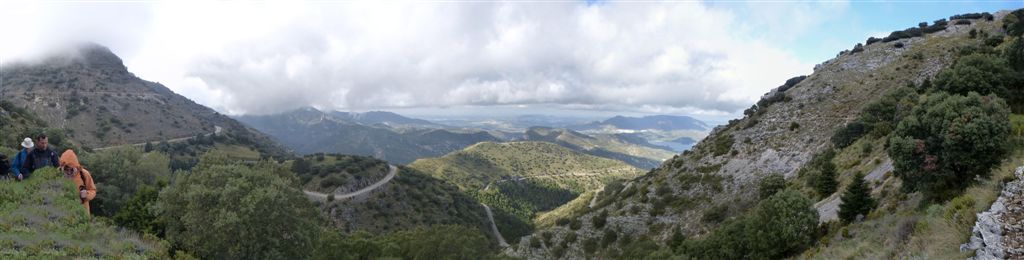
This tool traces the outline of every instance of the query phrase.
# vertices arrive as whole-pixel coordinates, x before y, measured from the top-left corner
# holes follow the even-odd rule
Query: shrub
[[[870,45],[877,42],[880,42],[882,39],[877,38],[873,37],[869,37],[866,41],[865,45]]]
[[[601,240],[601,246],[603,247],[607,247],[618,240],[619,235],[618,232],[617,232],[613,230],[609,229],[604,231],[604,233]]]
[[[758,191],[760,199],[765,199],[784,189],[786,185],[784,177],[780,174],[770,174],[761,181],[759,185]]]
[[[592,218],[591,221],[593,225],[596,229],[600,229],[604,227],[607,222],[608,212],[603,210]]]
[[[975,202],[974,198],[970,194],[965,194],[955,198],[950,201],[949,205],[943,215],[945,219],[956,227],[964,229],[968,229],[973,226],[976,219],[974,210]]]
[[[862,52],[864,51],[863,46],[862,44],[858,43],[857,43],[851,51],[850,54]]]
[[[1018,9],[1005,16],[1003,19],[1003,27],[1009,36],[1020,36],[1024,35],[1024,9]]]
[[[854,121],[841,128],[834,133],[830,140],[836,148],[844,148],[850,145],[867,133],[870,129],[868,125],[862,122],[858,121]]]
[[[866,185],[863,174],[857,173],[854,177],[853,181],[848,185],[846,190],[842,196],[838,214],[841,220],[847,223],[849,223],[856,220],[857,216],[867,216],[868,214],[875,205],[875,200],[870,196],[871,189]]]
[[[160,182],[168,182],[171,176],[168,156],[158,153],[144,153],[138,148],[125,147],[94,153],[82,155],[82,163],[91,173],[96,183],[98,192],[96,197],[91,203],[91,208],[94,214],[102,216],[114,216],[143,186],[155,187]]]
[[[800,128],[800,124],[796,122],[791,122],[790,126],[789,124],[789,129],[790,131],[794,131]]]
[[[732,146],[734,143],[734,139],[732,135],[724,135],[724,134],[716,137],[713,142],[712,153],[715,156],[719,156],[723,155],[727,153],[731,150]]]
[[[191,174],[178,174],[171,185],[161,192],[155,210],[167,226],[167,239],[178,248],[182,248],[202,258],[221,259],[256,259],[290,257],[305,258],[310,256],[319,229],[316,209],[299,189],[293,174],[287,169],[273,162],[260,162],[251,166],[238,162],[233,162],[223,153],[211,153],[203,156]]]
[[[972,92],[966,96],[939,93],[928,95],[923,103],[914,108],[909,115],[900,122],[889,141],[888,155],[893,159],[896,176],[903,180],[904,191],[922,191],[935,198],[946,198],[950,195],[957,193],[971,183],[975,175],[986,177],[990,174],[990,169],[999,162],[1008,151],[1006,141],[1010,134],[1009,109],[1002,99],[992,96],[982,96]]]
[[[755,231],[752,247],[754,258],[762,258],[758,255],[769,258],[775,258],[799,252],[814,241],[818,226],[818,214],[810,200],[793,190],[785,190],[760,203],[754,212],[754,220],[751,225]]]
[[[835,152],[833,149],[829,149],[817,155],[806,165],[801,170],[800,175],[806,177],[807,186],[812,188],[822,197],[826,197],[835,192],[838,182],[836,179],[836,167],[832,160],[835,156]]]
[[[1004,96],[1007,94],[1007,84],[1012,74],[1005,60],[998,56],[989,54],[975,53],[958,58],[955,64],[939,73],[936,77],[935,82],[937,88],[951,93],[964,95],[970,92],[977,92],[981,94],[993,94]]]

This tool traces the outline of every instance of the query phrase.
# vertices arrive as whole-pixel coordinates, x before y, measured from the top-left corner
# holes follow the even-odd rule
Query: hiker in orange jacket
[[[62,154],[59,161],[60,169],[64,172],[64,177],[73,180],[76,184],[81,202],[86,209],[87,213],[91,214],[89,203],[96,195],[96,186],[90,173],[83,167],[81,165],[74,151],[69,149]]]

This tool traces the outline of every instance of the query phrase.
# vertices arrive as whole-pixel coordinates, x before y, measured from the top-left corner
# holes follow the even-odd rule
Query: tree
[[[778,258],[798,252],[813,242],[816,237],[819,216],[811,201],[795,190],[784,190],[761,202],[755,210],[753,216],[753,220],[749,224],[751,229],[748,234],[752,235],[750,258]]]
[[[161,237],[165,237],[165,226],[161,220],[154,214],[152,209],[159,196],[159,190],[163,188],[165,184],[161,183],[156,187],[145,185],[139,188],[132,198],[125,203],[121,209],[114,214],[113,219],[118,226],[124,227],[141,232],[154,235]]]
[[[838,184],[836,177],[837,173],[835,164],[831,161],[835,156],[835,150],[829,149],[819,154],[814,156],[810,162],[802,169],[800,175],[802,176],[806,176],[806,184],[813,189],[822,197],[826,197],[834,193]]]
[[[941,93],[931,94],[906,117],[899,124],[889,141],[888,155],[893,159],[896,176],[903,180],[903,187],[906,192],[922,191],[933,198],[947,198],[967,187],[977,176],[986,177],[990,175],[991,168],[997,164],[1009,150],[1006,143],[1010,133],[1009,110],[1006,103],[1000,98],[993,96],[983,96],[972,92],[966,96]]]
[[[219,259],[284,259],[307,258],[313,250],[316,237],[319,233],[318,214],[314,206],[299,189],[294,176],[288,169],[274,162],[262,161],[250,166],[242,162],[232,161],[224,153],[212,152],[202,156],[199,162],[190,173],[177,174],[169,187],[162,190],[154,210],[167,225],[167,239],[177,247],[182,248],[202,258]]]
[[[876,204],[870,194],[871,190],[866,184],[864,177],[861,173],[857,173],[854,177],[853,181],[848,186],[841,198],[838,215],[844,222],[849,223],[855,220],[859,214],[860,215],[866,216]]]
[[[834,193],[837,189],[838,184],[837,177],[837,173],[835,164],[829,161],[823,164],[815,181],[814,187],[816,192],[822,197],[827,197]]]
[[[771,174],[762,180],[759,186],[758,192],[761,199],[765,199],[784,189],[786,185],[784,177],[780,174]]]
[[[120,211],[124,204],[135,196],[138,191],[144,186],[155,187],[160,182],[166,182],[170,180],[171,173],[169,168],[170,160],[168,156],[160,153],[143,153],[138,147],[123,147],[83,155],[82,164],[91,172],[99,191],[96,197],[91,203],[91,208],[94,214],[109,217],[113,216]]]
[[[977,92],[981,94],[995,94],[1001,96],[1007,96],[1008,84],[1012,76],[1012,72],[1007,63],[1002,57],[990,54],[979,53],[975,53],[958,58],[956,62],[950,67],[941,71],[936,77],[935,82],[937,88],[951,93],[965,95],[970,92]]]

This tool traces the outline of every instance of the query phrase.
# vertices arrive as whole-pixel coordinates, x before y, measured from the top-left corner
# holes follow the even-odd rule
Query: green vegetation
[[[613,134],[597,134],[589,135],[566,129],[557,129],[542,127],[532,127],[525,132],[526,140],[533,141],[543,141],[558,144],[567,148],[586,154],[622,161],[639,168],[644,169],[654,168],[660,165],[662,161],[670,158],[676,153],[666,150],[658,149],[639,144],[621,135]]]
[[[720,156],[730,152],[734,143],[734,138],[730,135],[720,135],[713,140],[712,154],[715,156]]]
[[[987,177],[992,167],[996,165],[1008,151],[1006,141],[1011,130],[1008,119],[1009,109],[1002,99],[992,96],[981,96],[973,92],[966,96],[938,93],[927,96],[898,126],[890,139],[889,156],[894,160],[895,175],[903,180],[903,188],[907,191],[921,191],[934,198],[950,198],[971,184],[976,176]]]
[[[676,249],[677,253],[701,259],[739,259],[743,258],[766,259],[782,258],[799,252],[811,244],[816,239],[818,215],[810,200],[793,190],[783,190],[759,203],[757,207],[749,214],[727,221],[702,240],[686,240]]]
[[[836,165],[832,162],[837,153],[833,149],[829,149],[819,154],[815,155],[809,163],[799,170],[798,176],[806,180],[806,185],[814,190],[822,198],[827,197],[834,193],[838,186]]]
[[[111,217],[123,207],[138,191],[147,187],[157,187],[159,182],[165,183],[169,181],[171,175],[168,156],[155,152],[143,153],[140,148],[124,147],[100,152],[83,154],[81,162],[89,170],[96,182],[98,192],[96,197],[90,204],[94,214],[102,216]]]
[[[625,179],[640,175],[640,170],[619,161],[583,154],[555,144],[544,142],[513,142],[511,143],[479,143],[463,150],[438,158],[416,160],[410,167],[456,185],[466,192],[473,195],[477,200],[492,207],[499,230],[508,241],[513,242],[532,231],[532,221],[539,213],[552,210],[571,201],[585,192],[595,190],[612,181]]]
[[[74,183],[64,178],[55,168],[38,170],[31,178],[23,182],[12,182],[0,183],[0,219],[4,220],[0,225],[0,258],[56,258],[60,257],[133,258],[145,257],[152,258],[168,258],[165,242],[155,237],[148,235],[141,236],[132,232],[119,230],[102,222],[101,219],[89,217],[79,201]]]
[[[871,195],[871,191],[865,182],[863,175],[858,173],[854,177],[853,181],[849,184],[841,198],[838,215],[840,219],[847,223],[853,222],[859,216],[867,216],[870,211],[874,208],[875,202]]]
[[[765,199],[773,195],[782,190],[786,188],[786,182],[784,178],[781,174],[770,174],[762,180],[759,185],[758,192],[760,199]]]
[[[358,232],[348,235],[338,232],[326,231],[320,243],[311,258],[316,259],[384,259],[389,258],[412,259],[487,259],[496,258],[486,235],[477,229],[454,225],[437,225],[429,227],[420,227],[405,231],[401,231],[375,236],[365,232]]]
[[[940,72],[935,79],[935,85],[938,90],[946,91],[953,94],[958,94],[965,95],[971,92],[975,92],[986,95],[991,94],[1002,96],[1007,96],[1008,92],[1008,85],[1011,83],[1012,71],[1006,61],[1001,57],[993,54],[976,53],[960,57],[952,66]]]
[[[400,167],[399,173],[387,184],[368,194],[365,199],[338,200],[319,204],[321,212],[328,217],[333,227],[345,232],[354,232],[363,231],[377,234],[411,229],[420,226],[443,225],[457,225],[476,228],[485,232],[491,231],[483,208],[470,196],[460,191],[453,185],[407,167]]]
[[[326,193],[330,193],[340,188],[346,188],[353,191],[358,187],[365,187],[377,181],[386,175],[388,168],[386,162],[366,156],[331,154],[314,154],[295,159],[291,163],[291,171],[297,175],[304,189]]]
[[[288,169],[273,162],[260,162],[251,166],[238,162],[233,162],[224,154],[212,153],[203,156],[191,173],[176,175],[171,185],[162,191],[155,208],[162,221],[167,224],[167,239],[176,247],[184,248],[200,257],[221,259],[226,258],[308,258],[315,244],[319,221],[313,206],[299,189],[294,176]]]

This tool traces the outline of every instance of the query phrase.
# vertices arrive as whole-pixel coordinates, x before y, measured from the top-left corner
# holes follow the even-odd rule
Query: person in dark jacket
[[[56,152],[48,147],[48,140],[46,134],[40,134],[36,139],[35,148],[27,155],[24,163],[23,163],[21,172],[25,177],[26,179],[31,176],[32,172],[38,169],[49,167],[59,167],[59,158]]]
[[[11,162],[11,178],[15,178],[20,181],[26,176],[21,174],[22,169],[27,156],[34,147],[34,144],[31,138],[25,138],[21,145],[21,150],[16,154],[14,158]]]

